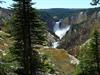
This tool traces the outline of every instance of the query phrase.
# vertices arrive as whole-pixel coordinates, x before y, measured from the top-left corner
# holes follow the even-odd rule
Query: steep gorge
[[[72,20],[70,20],[70,23],[68,23],[72,25],[68,33],[66,33],[66,34],[60,42],[60,48],[69,49],[75,48],[75,46],[78,46],[82,44],[87,40],[88,40],[93,29],[95,26],[100,32],[100,10],[98,11],[97,11],[93,9],[90,10],[81,12],[80,13],[77,17],[78,17],[78,18],[74,20],[74,23],[72,18]],[[66,22],[65,26],[67,24]],[[91,13],[89,12],[92,11]],[[67,20],[66,21],[67,23]]]
[[[81,11],[77,13],[77,15],[68,16],[63,18],[58,19],[60,20],[55,21],[55,25],[54,23],[52,32],[59,37],[59,40],[53,41],[52,44],[53,42],[53,47],[56,48],[56,47],[58,48],[67,50],[69,53],[75,56],[77,56],[79,50],[79,46],[83,44],[90,38],[90,33],[91,35],[92,31],[94,28],[95,26],[98,30],[99,32],[100,30],[100,8],[94,8],[96,9],[91,8],[93,9],[89,9],[79,10]],[[70,26],[69,27],[69,28],[66,27]]]

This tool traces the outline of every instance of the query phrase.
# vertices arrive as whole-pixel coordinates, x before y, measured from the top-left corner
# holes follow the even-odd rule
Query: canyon
[[[67,75],[71,75],[73,72],[76,65],[79,64],[79,60],[77,58],[79,51],[80,46],[84,45],[87,40],[89,40],[90,36],[91,33],[95,26],[99,32],[100,30],[100,8],[82,9],[66,9],[56,8],[54,9],[42,9],[38,10],[39,14],[40,15],[42,20],[47,24],[47,46],[45,47],[41,47],[39,51],[40,52],[45,54],[50,55],[52,62],[56,67],[56,69],[60,71],[60,75],[64,75],[63,74]],[[10,34],[5,32],[6,31],[2,31],[2,27],[3,27],[5,21],[7,20],[9,21],[11,17],[12,13],[9,9],[0,8],[0,29],[1,27],[0,36],[0,52],[6,53],[6,50],[8,50],[8,46],[12,45],[12,38]]]

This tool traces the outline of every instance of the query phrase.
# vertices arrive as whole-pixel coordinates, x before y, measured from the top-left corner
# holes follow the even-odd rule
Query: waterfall
[[[66,27],[64,28],[60,28],[60,26],[59,26],[61,21],[60,21],[56,22],[56,23],[54,27],[54,31],[57,36],[61,39],[66,33],[70,28],[70,25],[66,25]]]
[[[53,42],[52,44],[52,48],[55,48],[60,45],[59,44],[58,42]]]
[[[55,34],[61,39],[62,39],[64,35],[65,35],[68,30],[69,32],[70,26],[71,25],[66,25],[66,27],[64,28],[60,28],[60,22],[62,21],[59,21],[55,23],[54,28],[55,29],[53,29]],[[56,41],[52,43],[52,47],[55,48],[58,46],[59,46],[59,42],[57,41]]]

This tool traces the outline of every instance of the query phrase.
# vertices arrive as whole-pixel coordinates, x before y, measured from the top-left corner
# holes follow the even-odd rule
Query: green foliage
[[[13,72],[15,71],[20,67],[20,63],[19,63],[18,59],[15,58],[17,57],[18,58],[19,57],[14,54],[18,53],[19,55],[19,52],[16,52],[15,48],[14,47],[14,46],[9,49],[8,47],[4,46],[5,47],[1,49],[3,49],[2,52],[0,48],[0,75],[17,75]],[[34,59],[32,60],[36,62],[32,64],[36,65],[35,66],[32,66],[38,69],[38,71],[40,71],[44,73],[54,73],[55,72],[54,67],[51,63],[51,61],[49,61],[49,56],[48,55],[40,54],[35,54],[38,56],[34,57],[35,56],[31,57]],[[0,39],[1,37],[0,42],[1,42],[0,45],[3,45],[5,43],[9,44],[9,46],[13,46],[10,44],[14,44],[9,42],[14,42],[14,40],[11,40],[10,34],[6,33],[7,32],[0,31]],[[37,65],[35,64],[39,64]]]
[[[92,3],[89,4],[94,5],[100,4],[99,3],[100,0],[92,0]]]
[[[33,61],[35,61],[35,63],[32,64],[36,66],[32,66],[36,69],[37,68],[38,72],[37,70],[37,74],[39,72],[41,72],[45,74],[54,74],[56,71],[54,68],[53,64],[52,64],[49,56],[45,54],[40,54],[36,57],[33,57]],[[36,60],[37,60],[38,61],[36,61]],[[36,65],[37,64],[39,65]]]
[[[10,19],[6,19],[6,18],[2,20],[3,22],[2,31],[8,32],[12,31],[11,30],[10,26],[11,24],[10,20],[11,21]]]
[[[16,61],[12,62],[13,58],[12,54],[8,51],[10,50],[7,50],[0,52],[1,53],[0,56],[1,57],[0,60],[0,75],[17,75],[13,72],[17,69],[18,65],[18,62]]]
[[[16,71],[17,74],[20,74],[22,70],[22,74],[27,75],[32,75],[32,74],[36,75],[36,74],[38,71],[41,65],[40,56],[36,50],[34,49],[36,49],[36,45],[45,45],[46,40],[45,35],[46,37],[46,31],[45,27],[46,27],[44,23],[40,20],[40,18],[37,13],[37,10],[31,7],[31,0],[26,0],[28,1],[24,0],[22,1],[20,0],[13,0],[17,3],[15,4],[14,5],[13,13],[12,29],[12,34],[14,37],[14,45],[11,49],[10,47],[10,52],[11,52],[14,59],[13,62],[16,61],[19,63],[20,67],[18,67],[18,69]]]
[[[41,69],[44,73],[46,72],[52,74],[56,73],[55,72],[54,67],[50,60],[50,57],[48,55],[42,54],[41,55],[41,63],[42,67],[41,65],[42,69]]]
[[[100,40],[97,32],[95,30],[93,33],[93,37],[92,35],[91,39],[89,39],[86,43],[81,46],[80,52],[78,58],[80,60],[80,64],[78,66],[77,64],[76,70],[74,75],[100,75],[100,70],[99,72],[100,68],[100,60],[99,62],[100,58],[100,52],[98,46],[99,48],[99,43],[96,42],[100,42]]]

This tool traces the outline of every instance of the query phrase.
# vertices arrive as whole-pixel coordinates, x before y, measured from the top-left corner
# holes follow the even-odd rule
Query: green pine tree
[[[92,38],[91,36],[91,39],[90,39],[82,46],[81,47],[78,59],[80,60],[80,64],[78,65],[77,65],[74,75],[100,75],[100,47],[99,49],[100,45],[100,41],[99,34],[96,30],[93,32]]]
[[[46,34],[45,25],[44,27],[45,24],[41,21],[39,15],[38,17],[36,9],[32,8],[32,5],[31,0],[14,0],[16,3],[15,2],[13,10],[14,14],[12,20],[13,18],[12,27],[12,33],[14,37],[15,41],[14,43],[14,47],[11,49],[11,53],[14,54],[13,60],[17,60],[19,62],[20,66],[17,70],[16,72],[20,75],[36,75],[37,71],[39,70],[41,65],[40,66],[40,61],[38,52],[34,49],[36,49],[36,45],[45,45],[45,40],[46,42],[45,36],[46,36],[45,32]]]

